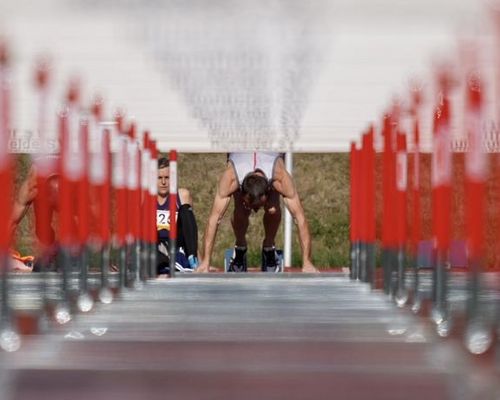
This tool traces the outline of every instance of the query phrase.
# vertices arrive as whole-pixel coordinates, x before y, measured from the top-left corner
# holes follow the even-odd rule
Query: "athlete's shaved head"
[[[263,205],[266,199],[267,194],[269,189],[269,185],[267,179],[260,175],[253,173],[249,173],[244,179],[241,186],[242,190],[243,197],[249,208],[257,208]]]

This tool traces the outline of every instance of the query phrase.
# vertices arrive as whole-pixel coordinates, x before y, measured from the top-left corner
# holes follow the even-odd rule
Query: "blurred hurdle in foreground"
[[[497,242],[500,204],[494,192],[486,190],[489,181],[494,189],[498,185],[493,174],[498,165],[487,140],[491,135],[485,130],[492,124],[498,124],[497,105],[491,106],[494,98],[500,98],[500,93],[493,94],[500,86],[491,75],[489,64],[485,65],[480,53],[488,48],[476,38],[458,45],[459,53],[452,60],[435,66],[431,82],[412,81],[409,94],[395,101],[383,118],[380,127],[374,127],[375,141],[379,145],[375,150],[366,133],[361,136],[361,150],[353,141],[351,148],[351,278],[369,282],[375,287],[381,282],[384,291],[402,308],[410,299],[413,312],[429,311],[439,336],[447,337],[455,330],[463,335],[467,347],[472,353],[481,354],[491,348],[498,321],[500,291],[493,272],[486,273],[486,268],[499,258]],[[366,252],[364,245],[367,241],[371,245],[381,244],[382,273],[370,274],[373,255]],[[426,297],[422,292],[422,274],[418,272],[421,267],[428,267],[432,271],[430,296],[432,305],[424,308]],[[459,306],[451,300],[450,290],[456,290],[464,281],[455,272],[458,266],[467,272],[464,297]],[[421,139],[422,125],[432,130],[431,153],[421,154]],[[367,235],[375,226],[379,226],[376,244],[374,235]],[[500,151],[500,144],[496,136],[496,152]],[[496,216],[486,221],[486,213]],[[487,209],[485,204],[491,204],[494,210]]]
[[[11,226],[10,223],[12,216],[12,204],[11,204],[13,180],[13,165],[11,155],[8,154],[8,141],[10,125],[11,102],[10,95],[10,70],[8,50],[5,43],[0,43],[0,183],[3,192],[0,201],[0,220],[4,222],[0,226],[0,257],[1,301],[0,310],[1,314],[0,319],[0,347],[9,351],[16,350],[19,346],[19,337],[16,332],[11,313],[10,306],[9,291],[10,291],[8,274],[10,259]]]
[[[47,59],[41,58],[35,67],[35,95],[38,95],[37,126],[40,143],[39,152],[32,157],[33,171],[36,176],[35,194],[26,201],[26,209],[33,203],[35,222],[35,263],[34,272],[29,279],[20,280],[21,276],[10,274],[10,249],[13,244],[13,230],[10,223],[3,223],[0,236],[1,292],[0,348],[11,351],[19,348],[20,340],[16,327],[16,318],[11,309],[10,295],[18,296],[9,283],[12,278],[16,280],[16,290],[33,291],[40,300],[37,307],[38,332],[45,330],[53,321],[62,324],[69,322],[76,312],[87,312],[92,309],[96,300],[108,305],[115,296],[129,288],[140,288],[143,280],[156,277],[156,226],[157,166],[158,150],[148,131],[139,136],[135,122],[128,122],[126,127],[123,113],[117,112],[114,118],[105,119],[102,99],[98,96],[87,106],[83,105],[80,81],[72,79],[58,110],[48,109],[52,77]],[[10,65],[6,43],[0,42],[0,179],[3,190],[1,212],[4,221],[12,221],[11,195],[14,179],[20,171],[15,171],[12,155],[8,153],[8,142],[12,130],[11,121]],[[49,116],[57,112],[57,126],[49,126]],[[59,152],[49,145],[60,142]],[[175,216],[171,224],[175,227]]]

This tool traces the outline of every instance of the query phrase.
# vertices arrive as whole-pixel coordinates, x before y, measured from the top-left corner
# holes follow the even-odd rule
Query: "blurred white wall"
[[[78,75],[82,83],[84,104],[88,104],[96,91],[104,96],[106,113],[109,118],[116,107],[124,107],[128,116],[136,119],[140,129],[150,129],[162,149],[176,148],[182,151],[218,151],[267,148],[301,151],[347,151],[351,140],[358,137],[370,122],[377,123],[395,96],[407,99],[409,78],[416,76],[423,80],[429,107],[432,95],[432,64],[442,58],[457,60],[457,39],[474,34],[489,40],[491,36],[487,8],[484,3],[474,0],[438,0],[400,1],[390,0],[236,1],[167,0],[121,1],[48,0],[37,2],[22,0],[3,0],[0,4],[0,35],[6,37],[11,47],[14,94],[14,125],[20,136],[36,130],[36,97],[33,82],[33,70],[36,58],[42,54],[49,54],[53,64],[50,105],[51,127],[55,127],[55,116],[70,77]],[[429,119],[423,133],[424,148],[430,143]]]

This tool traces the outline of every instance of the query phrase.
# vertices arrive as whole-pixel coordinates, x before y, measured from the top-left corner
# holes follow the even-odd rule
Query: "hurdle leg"
[[[113,301],[113,295],[109,287],[109,276],[110,254],[110,247],[107,245],[102,247],[100,253],[101,285],[99,293],[99,299],[101,303],[108,304]]]
[[[362,281],[363,282],[367,282],[367,254],[366,243],[361,241],[360,243],[359,241],[359,260],[358,279]]]
[[[350,275],[350,279],[354,280],[358,280],[359,279],[360,259],[360,249],[359,242],[355,242],[351,243],[351,262]]]
[[[49,272],[47,256],[44,253],[41,257],[39,264],[40,266],[40,271],[38,272],[40,276],[39,283],[39,288],[41,300],[41,310],[40,314],[38,318],[38,328],[37,326],[39,332],[46,332],[49,327],[49,312],[50,308],[49,289],[49,284],[50,274]]]
[[[56,306],[54,313],[56,321],[60,324],[64,324],[68,322],[72,319],[72,315],[70,307],[70,282],[71,268],[72,256],[70,250],[63,246],[59,249],[58,258],[58,263],[61,270],[61,299]]]
[[[383,248],[382,251],[382,257],[383,279],[383,289],[385,294],[389,296],[391,289],[390,290],[391,283],[391,252],[389,248]]]
[[[83,312],[87,312],[91,310],[93,306],[93,300],[89,293],[88,288],[88,279],[89,257],[89,251],[88,246],[84,245],[78,258],[79,270],[80,271],[79,278],[79,293],[77,301],[77,306],[79,311]]]
[[[483,354],[492,346],[493,340],[493,329],[494,322],[488,320],[486,311],[483,303],[481,300],[482,288],[480,270],[481,272],[481,262],[477,259],[470,259],[469,264],[470,270],[467,285],[468,298],[466,312],[467,325],[465,330],[464,341],[467,348],[472,354]]]
[[[388,296],[395,297],[397,290],[397,283],[398,261],[398,249],[392,248],[385,248],[385,257],[383,253],[384,281],[384,291]]]
[[[449,311],[447,295],[448,291],[448,274],[446,268],[446,263],[447,257],[445,252],[441,250],[437,250],[436,262],[434,270],[433,289],[434,297],[432,315],[433,320],[437,326],[437,331],[439,335],[444,337],[449,335],[451,326],[451,320]]]
[[[148,252],[148,245],[145,241],[141,241],[139,245],[140,247],[140,264],[139,269],[140,267],[139,277],[141,281],[141,282],[145,282],[150,276],[150,269],[151,271],[149,264],[150,260]]]
[[[176,238],[171,237],[169,243],[170,268],[170,272],[169,274],[171,278],[175,277],[176,273],[175,268],[176,270],[176,250],[177,252],[176,243]]]
[[[141,247],[140,242],[137,240],[132,243],[131,247],[132,253],[132,266],[133,286],[136,290],[142,288],[141,271],[142,258],[141,253]]]
[[[370,284],[373,290],[375,287],[375,245],[372,243],[368,243],[364,246],[366,246],[365,250],[366,254],[366,278],[365,282],[371,283]]]
[[[127,273],[127,253],[125,245],[121,245],[118,250],[119,256],[118,265],[119,263],[119,290],[121,291],[126,287]],[[104,271],[101,271],[102,276],[104,277]]]
[[[1,274],[0,278],[1,290],[1,303],[0,338],[0,348],[5,351],[12,352],[18,350],[21,345],[21,339],[13,324],[12,312],[10,304],[9,291],[10,293],[9,275],[8,271],[10,262],[9,255],[3,252],[0,256],[0,262]]]
[[[150,278],[154,278],[153,279],[157,277],[157,248],[155,243],[151,243],[150,245],[149,243],[149,258]]]
[[[404,306],[408,300],[408,292],[406,286],[406,254],[404,248],[400,247],[397,253],[397,285],[395,293],[395,298],[396,304],[400,307]]]
[[[422,301],[420,293],[420,279],[417,260],[415,256],[414,256],[411,261],[412,268],[413,272],[413,284],[412,293],[413,297],[411,310],[415,313],[419,313],[421,309],[422,305]]]

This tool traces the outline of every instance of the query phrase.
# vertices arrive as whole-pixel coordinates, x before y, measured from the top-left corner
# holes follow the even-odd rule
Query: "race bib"
[[[170,230],[170,214],[169,210],[157,210],[157,230],[161,230],[165,229],[166,230]],[[176,221],[178,217],[178,212],[176,212]]]

